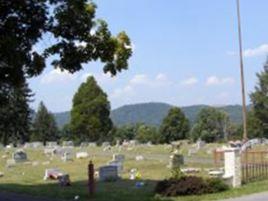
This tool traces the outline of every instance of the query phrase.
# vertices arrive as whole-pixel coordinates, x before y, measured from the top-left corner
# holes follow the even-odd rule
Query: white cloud
[[[85,73],[80,76],[80,80],[84,82],[86,81],[86,80],[89,76],[93,76],[97,81],[97,82],[101,84],[105,84],[110,83],[117,80],[117,78],[116,77],[112,77],[109,73],[104,74],[106,73],[100,73],[96,74],[88,72],[89,73]]]
[[[255,48],[249,48],[244,50],[243,53],[244,57],[254,57],[266,55],[268,54],[268,44],[263,44]],[[237,52],[229,51],[228,50],[227,54],[233,56],[237,56],[238,54]]]
[[[187,79],[186,79],[181,82],[182,85],[187,86],[192,86],[198,83],[198,79],[195,77],[191,77]]]
[[[44,84],[48,84],[61,82],[66,83],[75,80],[77,76],[76,74],[72,74],[67,71],[63,71],[59,69],[54,69],[52,70],[46,74],[41,78],[41,83]]]
[[[148,75],[142,74],[138,74],[136,75],[130,80],[130,84],[137,85],[145,85],[149,83],[150,82],[147,76]]]
[[[207,78],[206,83],[207,86],[222,85],[228,84],[232,84],[236,81],[231,77],[225,77],[221,78],[216,76],[211,76]]]
[[[168,79],[166,75],[162,73],[160,73],[156,76],[155,80],[158,81],[163,82],[168,81]]]
[[[248,49],[244,50],[244,56],[247,57],[251,57],[260,56],[268,54],[268,44],[263,44],[257,47],[252,49]]]
[[[111,95],[112,98],[118,98],[125,97],[129,97],[129,96],[134,94],[134,92],[133,88],[129,85],[126,86],[122,88],[118,88],[114,90],[114,91]]]
[[[161,73],[160,73],[153,77],[154,78],[149,77],[145,74],[138,74],[134,75],[126,85],[125,87],[118,88],[114,90],[112,94],[112,98],[122,98],[126,99],[127,96],[132,96],[137,91],[145,90],[150,89],[156,89],[160,87],[168,86],[172,83],[165,74]]]

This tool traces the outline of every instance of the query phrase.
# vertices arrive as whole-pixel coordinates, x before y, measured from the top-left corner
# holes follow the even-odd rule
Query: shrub
[[[212,193],[214,193],[228,190],[229,188],[230,187],[221,180],[222,179],[214,178],[210,178],[212,179],[207,179],[207,183],[210,187],[212,190],[211,194]]]
[[[155,192],[164,196],[168,196],[189,195],[198,195],[212,193],[220,192],[228,189],[228,185],[224,184],[222,180],[218,179],[203,179],[202,177],[190,176],[183,176],[179,179],[174,179],[164,180],[157,183],[155,190]]]

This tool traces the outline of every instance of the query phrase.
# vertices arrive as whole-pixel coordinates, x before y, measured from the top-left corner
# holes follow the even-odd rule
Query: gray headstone
[[[50,142],[46,142],[46,146],[49,147],[57,147],[58,145],[56,141],[48,141]]]
[[[181,167],[184,163],[184,159],[183,155],[179,154],[172,154],[170,157],[169,166],[171,169],[176,168],[177,168]]]
[[[119,178],[118,175],[118,169],[117,167],[112,165],[107,165],[109,166],[103,166],[99,168],[99,180],[102,181],[113,181],[118,179]]]
[[[115,166],[117,169],[117,173],[120,174],[123,172],[123,162],[117,161],[110,161],[108,164],[108,165],[113,166]]]
[[[74,160],[73,159],[73,157],[71,153],[69,152],[65,152],[62,157],[62,160],[65,162]]]
[[[73,141],[63,141],[62,146],[65,147],[73,147],[74,145]]]
[[[12,158],[16,163],[21,162],[23,162],[27,161],[27,154],[22,150],[17,150],[17,151],[13,153]]]
[[[102,145],[102,147],[105,147],[110,146],[110,143],[108,142],[103,142]]]
[[[113,154],[113,160],[115,161],[124,162],[125,158],[126,157],[122,154]]]
[[[87,142],[81,142],[80,146],[81,148],[85,148],[89,146],[89,143]]]

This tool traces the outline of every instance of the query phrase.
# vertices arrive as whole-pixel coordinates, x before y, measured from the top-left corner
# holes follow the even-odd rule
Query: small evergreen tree
[[[33,127],[33,133],[31,137],[31,140],[37,141],[41,141],[45,144],[48,141],[54,141],[58,139],[58,129],[53,114],[50,113],[45,106],[43,102],[41,102],[38,109],[37,113],[34,120]]]
[[[162,123],[160,127],[161,141],[165,143],[169,143],[169,142],[177,140],[181,140],[187,138],[187,137],[189,130],[189,121],[186,117],[185,115],[180,108],[174,107],[169,110],[168,115],[164,118]]]
[[[74,140],[79,141],[111,141],[112,137],[110,132],[113,126],[110,117],[110,104],[107,98],[107,96],[98,85],[94,78],[91,75],[84,84],[83,82],[74,96],[73,101],[73,106],[71,112],[71,118],[70,127],[72,134]]]

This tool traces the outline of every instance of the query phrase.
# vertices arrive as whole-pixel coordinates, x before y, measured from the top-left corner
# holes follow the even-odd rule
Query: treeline
[[[110,118],[110,103],[106,94],[100,87],[92,76],[87,78],[86,82],[82,83],[78,90],[73,97],[73,103],[71,113],[71,122],[59,130],[53,116],[41,101],[41,103],[33,121],[31,121],[31,112],[27,107],[27,103],[32,95],[26,84],[15,90],[10,92],[10,101],[6,106],[1,108],[0,113],[2,120],[1,124],[7,127],[2,126],[0,132],[2,143],[6,144],[11,142],[22,143],[28,141],[40,141],[45,142],[49,141],[72,140],[78,144],[83,141],[92,142],[99,142],[107,141],[114,142],[117,140],[131,140],[135,139],[142,143],[151,142],[155,144],[162,143],[169,143],[173,141],[187,139],[194,141],[200,139],[207,142],[220,142],[229,140],[242,139],[243,130],[242,125],[230,121],[229,115],[221,109],[212,107],[204,108],[199,112],[194,123],[190,124],[183,111],[177,107],[171,108],[159,127],[150,126],[145,124],[127,125],[119,127],[115,127]],[[268,137],[268,64],[268,60],[264,67],[264,71],[256,75],[259,79],[255,91],[250,94],[251,102],[251,108],[248,113],[248,117],[247,121],[249,138],[264,137]]]

